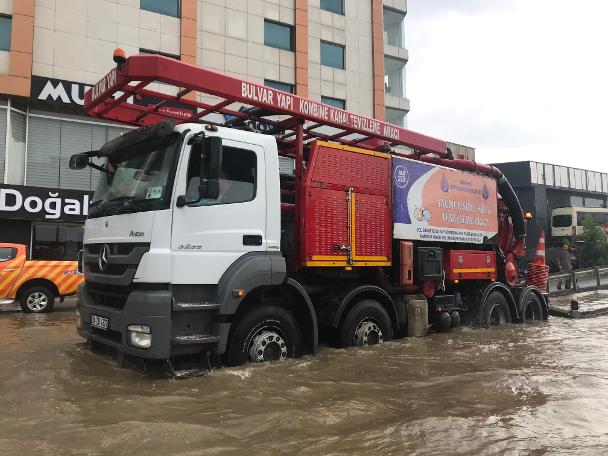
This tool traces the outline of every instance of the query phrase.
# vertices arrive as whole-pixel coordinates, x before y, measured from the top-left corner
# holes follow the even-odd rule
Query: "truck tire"
[[[20,305],[23,311],[27,313],[43,313],[50,312],[54,305],[54,295],[52,291],[45,287],[41,286],[33,286],[35,287],[28,288],[21,294]]]
[[[524,323],[531,321],[541,321],[544,319],[542,305],[540,300],[537,295],[530,292],[522,305],[521,314],[521,322]]]
[[[303,344],[301,332],[293,315],[283,308],[278,306],[264,306],[255,309],[244,315],[235,323],[228,343],[228,347],[224,359],[226,366],[237,366],[249,362],[257,363],[271,361],[278,361],[290,357],[297,357],[301,356]]]
[[[365,299],[354,305],[348,312],[339,331],[339,336],[338,345],[342,347],[355,346],[363,346],[379,344],[392,339],[392,331],[390,318],[387,312],[381,304],[374,300],[369,299]]]
[[[488,327],[502,325],[507,323],[511,323],[511,315],[508,303],[504,295],[497,291],[492,291],[487,297],[481,309],[481,325],[486,328]]]

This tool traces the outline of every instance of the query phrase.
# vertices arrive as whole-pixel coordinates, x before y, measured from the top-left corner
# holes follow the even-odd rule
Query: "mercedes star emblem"
[[[105,244],[104,244],[101,249],[99,254],[98,261],[98,266],[100,271],[103,272],[105,271],[108,265],[108,257],[110,254],[110,249],[109,245]]]

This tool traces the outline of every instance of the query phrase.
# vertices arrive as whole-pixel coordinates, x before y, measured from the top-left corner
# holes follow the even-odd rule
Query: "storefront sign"
[[[14,218],[36,220],[64,220],[83,221],[87,216],[92,192],[87,192],[75,190],[51,189],[41,187],[0,185],[0,218]]]
[[[37,76],[33,75],[31,82],[31,91],[30,95],[33,100],[57,104],[83,106],[84,102],[84,93],[92,87],[83,83],[71,81]]]

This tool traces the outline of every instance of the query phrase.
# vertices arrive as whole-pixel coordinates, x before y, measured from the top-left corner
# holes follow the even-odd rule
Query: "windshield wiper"
[[[137,213],[140,209],[131,201],[136,198],[132,196],[122,196],[108,200],[98,200],[91,205],[89,209],[89,214],[95,216],[114,215],[120,213],[120,208],[128,208]]]
[[[120,203],[120,202],[124,203],[122,207],[128,207],[134,211],[138,211],[138,207],[132,201],[136,198],[133,196],[121,196],[106,201],[109,203]]]

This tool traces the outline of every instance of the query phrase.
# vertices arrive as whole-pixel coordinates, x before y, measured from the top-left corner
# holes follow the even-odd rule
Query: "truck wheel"
[[[48,288],[40,286],[37,286],[26,289],[22,294],[20,300],[20,305],[23,311],[27,313],[41,313],[50,312],[54,305],[54,294]]]
[[[278,361],[290,357],[297,357],[301,355],[303,342],[301,332],[293,316],[284,308],[277,306],[265,306],[253,310],[240,318],[235,324],[225,356],[225,363],[230,366],[237,366],[248,362],[257,363],[271,361]]]
[[[495,291],[489,294],[483,305],[481,315],[481,322],[482,326],[486,327],[502,325],[511,322],[511,316],[507,300],[502,293]]]
[[[541,321],[544,319],[543,314],[542,305],[538,297],[534,294],[530,293],[525,301],[524,301],[521,312],[521,322],[524,323],[531,321]]]
[[[382,305],[375,300],[366,299],[359,302],[352,307],[346,316],[340,330],[339,338],[339,344],[341,347],[354,346],[363,346],[379,344],[392,338],[392,332],[390,318],[388,314]]]

